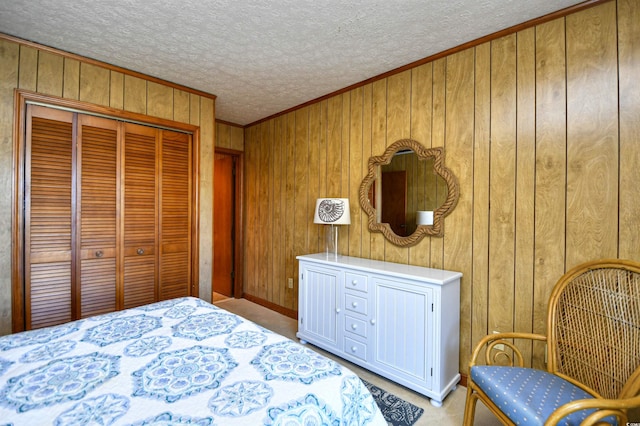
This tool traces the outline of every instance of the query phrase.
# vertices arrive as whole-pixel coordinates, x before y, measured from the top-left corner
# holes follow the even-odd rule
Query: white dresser
[[[327,259],[324,253],[299,256],[299,313],[297,337],[304,343],[308,342],[427,396],[434,406],[440,406],[446,395],[455,388],[459,380],[460,282],[462,273],[345,256]]]

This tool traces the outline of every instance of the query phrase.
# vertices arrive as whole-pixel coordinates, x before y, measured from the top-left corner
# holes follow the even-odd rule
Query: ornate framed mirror
[[[389,146],[381,156],[374,156],[369,159],[368,171],[359,188],[359,199],[361,206],[368,216],[368,229],[374,232],[380,232],[393,244],[404,247],[414,246],[426,235],[440,237],[444,234],[444,217],[448,215],[456,205],[459,197],[458,181],[451,171],[444,166],[444,147],[426,148],[413,139],[401,139]]]

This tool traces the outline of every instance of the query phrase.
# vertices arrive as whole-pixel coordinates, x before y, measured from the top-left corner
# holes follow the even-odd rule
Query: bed
[[[387,425],[369,391],[352,371],[304,346],[240,317],[197,298],[187,297],[161,302],[37,330],[0,337],[0,425],[170,425],[295,425],[299,424],[358,425]]]

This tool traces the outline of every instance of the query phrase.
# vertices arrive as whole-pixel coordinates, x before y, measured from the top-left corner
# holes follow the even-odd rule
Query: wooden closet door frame
[[[192,133],[192,225],[191,245],[192,249],[191,288],[190,294],[197,297],[199,293],[199,184],[200,128],[193,125],[116,109],[79,101],[41,94],[16,88],[14,92],[14,144],[13,167],[14,173],[12,221],[12,332],[24,331],[25,327],[24,255],[25,219],[24,215],[25,191],[26,117],[28,104],[35,104],[56,109],[62,109],[83,114],[99,116],[161,128]]]

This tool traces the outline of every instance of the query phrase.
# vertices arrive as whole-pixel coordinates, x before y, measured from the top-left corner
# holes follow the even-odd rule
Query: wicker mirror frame
[[[398,246],[407,247],[415,245],[426,236],[440,237],[444,236],[444,217],[451,213],[458,201],[459,195],[459,187],[457,179],[451,171],[444,166],[444,147],[426,148],[413,139],[401,139],[389,146],[381,156],[371,156],[368,162],[368,173],[361,183],[359,190],[359,200],[361,206],[368,216],[368,229],[373,232],[381,232],[387,240]],[[388,223],[379,223],[376,219],[376,212],[369,200],[369,190],[376,178],[378,167],[389,164],[396,152],[407,149],[412,149],[420,160],[433,159],[434,165],[434,172],[443,179],[447,187],[447,196],[444,202],[433,213],[433,225],[418,225],[416,231],[407,237],[399,236],[393,231]]]

